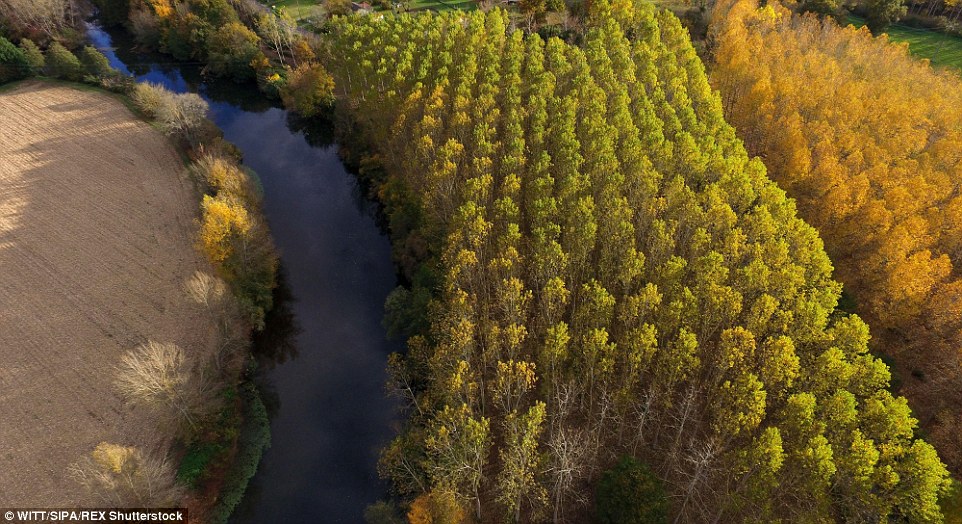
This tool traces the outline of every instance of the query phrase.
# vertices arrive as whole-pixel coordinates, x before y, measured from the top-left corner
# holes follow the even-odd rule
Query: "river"
[[[384,396],[386,357],[399,346],[387,340],[381,324],[384,299],[397,283],[387,236],[376,226],[376,206],[365,198],[355,177],[346,170],[326,129],[303,127],[250,86],[202,78],[196,65],[180,64],[165,55],[136,53],[127,33],[102,30],[92,24],[87,34],[116,68],[178,92],[195,91],[209,102],[212,120],[222,129],[225,137],[242,151],[244,164],[258,173],[263,189],[265,214],[280,254],[286,289],[294,299],[287,304],[299,329],[283,352],[290,357],[265,371],[271,420],[272,443],[231,522],[239,524],[363,522],[363,508],[386,494],[386,486],[377,478],[376,465],[379,449],[389,440],[396,417],[394,403]],[[292,331],[289,321],[283,326],[269,326],[264,338],[281,338]]]

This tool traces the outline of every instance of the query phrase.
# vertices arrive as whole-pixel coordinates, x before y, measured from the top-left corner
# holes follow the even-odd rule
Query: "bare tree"
[[[589,446],[587,438],[583,432],[570,430],[563,428],[553,434],[547,444],[548,452],[547,459],[549,464],[546,473],[550,481],[550,503],[553,508],[552,522],[557,524],[565,521],[563,510],[567,506],[570,498],[583,505],[587,502],[583,490],[578,489],[587,472],[588,467],[585,463]]]
[[[149,406],[167,418],[186,423],[192,428],[196,428],[197,419],[213,409],[215,397],[213,385],[202,365],[188,358],[183,350],[175,344],[149,341],[123,355],[115,384],[126,399],[134,403]]]
[[[199,95],[192,93],[173,94],[168,92],[169,102],[161,104],[156,115],[166,134],[183,137],[190,143],[196,143],[199,133],[206,121],[209,106]]]
[[[34,30],[41,31],[49,37],[53,38],[64,28],[74,23],[77,13],[73,0],[0,0],[0,18],[4,19],[10,23],[17,29],[23,32]]]
[[[166,458],[147,454],[135,447],[128,447],[102,442],[89,454],[68,468],[68,474],[74,479],[102,500],[103,504],[119,507],[176,507],[185,494],[183,488],[177,484],[174,469]]]
[[[192,300],[201,305],[213,315],[216,315],[223,306],[225,301],[226,285],[224,281],[207,273],[196,271],[185,285],[188,294]]]
[[[238,355],[240,350],[244,347],[246,340],[238,326],[240,315],[226,284],[222,279],[197,270],[185,284],[185,288],[189,297],[206,311],[210,319],[218,327],[218,349],[213,356],[212,366],[213,371],[222,372],[227,369]]]

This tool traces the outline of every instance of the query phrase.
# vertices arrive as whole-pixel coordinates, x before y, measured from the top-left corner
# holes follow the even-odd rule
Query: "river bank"
[[[197,67],[182,65],[163,55],[133,52],[133,43],[125,33],[91,28],[90,37],[115,66],[142,81],[155,82],[177,92],[197,92],[210,104],[212,120],[243,155],[244,163],[258,173],[264,196],[263,206],[293,297],[289,313],[301,328],[266,353],[280,354],[287,363],[264,363],[273,442],[232,522],[290,521],[359,522],[365,506],[384,496],[387,490],[376,474],[377,453],[390,436],[396,406],[383,395],[387,354],[400,347],[387,341],[381,323],[384,299],[397,283],[388,240],[376,224],[376,209],[338,158],[337,145],[323,127],[305,125],[248,86],[205,79]],[[271,330],[293,330],[271,326],[268,320],[264,338],[272,338]]]

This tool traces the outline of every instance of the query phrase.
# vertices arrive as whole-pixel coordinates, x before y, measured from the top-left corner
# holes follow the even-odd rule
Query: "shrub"
[[[280,95],[286,108],[305,117],[310,117],[331,106],[334,102],[334,81],[332,76],[320,64],[303,65],[291,71],[288,76],[286,85],[281,86]]]
[[[15,46],[8,40],[0,36],[0,84],[24,78],[30,74],[30,65],[23,51],[19,48]]]
[[[243,497],[250,479],[256,472],[263,453],[271,444],[270,423],[266,408],[255,386],[248,382],[243,385],[242,393],[245,407],[244,420],[238,440],[238,451],[230,468],[227,473],[219,501],[211,511],[209,522],[217,524],[226,522],[233,510]]]
[[[39,74],[44,69],[45,61],[44,57],[40,49],[31,39],[23,38],[20,42],[20,46],[33,74]]]
[[[161,105],[167,103],[170,93],[161,86],[147,82],[135,84],[131,94],[131,98],[137,108],[147,117],[152,119],[157,117]]]
[[[399,514],[398,509],[393,503],[382,501],[378,501],[364,509],[364,520],[366,524],[404,524],[405,520]]]
[[[168,92],[157,112],[157,118],[167,135],[184,139],[192,146],[198,143],[208,123],[207,117],[208,105],[199,95],[193,93],[173,94]]]
[[[46,74],[50,76],[62,79],[74,81],[78,81],[82,78],[84,69],[79,60],[74,54],[57,42],[53,42],[47,51],[46,58]]]
[[[253,80],[255,71],[252,66],[261,54],[258,44],[260,39],[256,34],[240,22],[231,22],[221,27],[213,33],[207,43],[208,51],[208,66],[214,74],[222,76],[229,76],[238,81]]]
[[[91,75],[97,78],[105,78],[117,75],[118,71],[111,67],[107,58],[100,51],[93,47],[88,45],[83,47],[79,55],[79,59],[87,74]]]
[[[668,522],[667,507],[667,500],[660,482],[646,465],[630,457],[624,457],[615,467],[604,474],[597,488],[596,511],[598,521],[603,524],[656,524]]]

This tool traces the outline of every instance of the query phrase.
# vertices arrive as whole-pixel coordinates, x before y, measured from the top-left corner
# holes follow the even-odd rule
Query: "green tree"
[[[30,63],[25,55],[24,51],[14,45],[8,40],[0,36],[0,84],[20,79],[25,77],[30,73],[31,69]]]
[[[43,54],[36,44],[30,39],[25,38],[20,40],[20,48],[21,48],[33,74],[39,74],[44,70],[45,61]]]
[[[348,16],[353,12],[351,0],[325,0],[324,5],[325,11],[329,17],[340,16]]]
[[[111,67],[107,58],[98,50],[91,46],[86,46],[80,51],[79,59],[85,70],[88,74],[99,78],[103,78],[116,75],[117,71]]]
[[[630,457],[624,457],[616,466],[603,474],[596,491],[595,509],[597,520],[603,524],[668,524],[668,505],[666,495],[658,478],[653,474],[648,466]]]
[[[255,72],[252,65],[261,53],[258,45],[260,38],[242,23],[234,21],[222,26],[212,33],[207,43],[208,66],[215,75],[229,76],[236,81],[246,81],[254,78]]]
[[[878,34],[886,29],[892,24],[897,22],[908,12],[904,0],[867,0],[865,5],[866,9],[866,21],[869,28],[874,34]]]
[[[321,64],[304,64],[288,73],[287,82],[280,90],[280,95],[285,107],[305,117],[311,117],[332,106],[334,102],[334,80]]]
[[[67,80],[77,81],[81,79],[83,74],[83,67],[78,59],[74,54],[57,42],[53,42],[47,50],[45,71],[48,76],[59,78]]]

